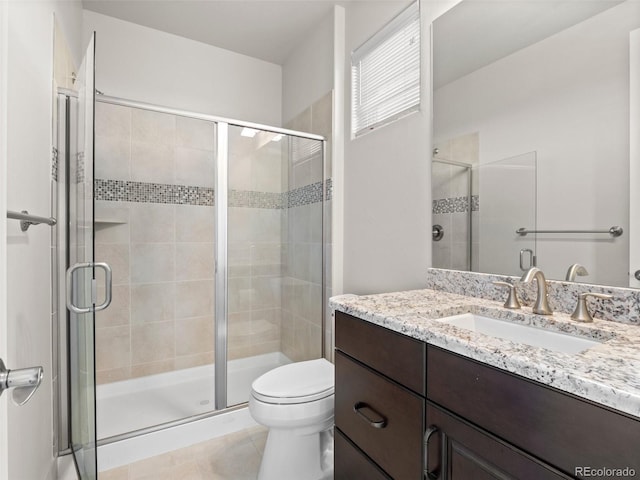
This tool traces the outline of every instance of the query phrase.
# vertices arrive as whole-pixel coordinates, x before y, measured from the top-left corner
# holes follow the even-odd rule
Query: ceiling
[[[155,29],[163,31],[278,64],[283,64],[299,40],[330,13],[337,0],[286,0],[282,1],[262,0],[82,0],[85,9]]]
[[[351,1],[329,0],[82,0],[85,9],[201,42],[270,62],[282,65],[298,42],[330,13],[335,4]],[[541,40],[617,4],[622,0],[559,1],[545,0],[514,1],[464,0],[434,22],[434,87],[439,87],[518,50]]]
[[[436,20],[433,25],[433,67],[434,88],[439,88],[480,68],[587,19],[622,2],[622,0],[528,0],[520,1],[464,0]]]

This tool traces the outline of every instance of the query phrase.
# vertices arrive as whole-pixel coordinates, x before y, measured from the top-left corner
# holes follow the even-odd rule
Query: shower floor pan
[[[208,365],[101,385],[96,387],[96,418],[98,439],[103,439],[212,411],[214,410],[214,365]],[[228,362],[227,376],[228,384],[227,389],[228,405],[232,406],[248,401],[251,385],[254,379],[271,369],[292,362],[280,352],[276,352]]]

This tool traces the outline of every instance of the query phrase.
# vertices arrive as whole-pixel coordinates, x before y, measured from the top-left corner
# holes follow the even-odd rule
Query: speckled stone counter
[[[630,414],[640,419],[640,326],[597,319],[592,324],[583,324],[572,321],[566,313],[555,313],[551,316],[534,315],[528,306],[518,310],[503,309],[501,302],[428,289],[366,296],[345,295],[332,297],[330,301],[331,308],[462,355]],[[579,354],[561,353],[505,340],[470,331],[437,321],[437,319],[463,313],[474,313],[565,333],[603,342]]]

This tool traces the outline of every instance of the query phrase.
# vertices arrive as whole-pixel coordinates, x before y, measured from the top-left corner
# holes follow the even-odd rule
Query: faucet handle
[[[593,318],[589,310],[586,302],[586,298],[590,296],[603,299],[610,300],[614,297],[608,294],[602,294],[589,292],[579,294],[577,303],[576,307],[574,311],[571,315],[571,319],[579,322],[588,323],[593,323]]]
[[[508,297],[503,306],[509,309],[520,309],[521,305],[517,297],[516,286],[506,282],[500,281],[494,281],[493,284],[498,286],[505,287],[509,288],[509,292]]]

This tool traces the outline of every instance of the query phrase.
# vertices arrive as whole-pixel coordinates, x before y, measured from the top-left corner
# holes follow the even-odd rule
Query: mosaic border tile
[[[432,200],[432,214],[464,213],[468,211],[469,206],[468,197],[464,196],[461,197],[455,197]],[[480,204],[478,195],[471,195],[471,211],[479,211]]]
[[[229,207],[244,207],[255,208],[278,209],[283,209],[283,193],[279,193],[239,190],[229,190],[229,194],[228,203]]]
[[[51,174],[51,177],[55,183],[56,182],[58,181],[59,156],[59,153],[57,148],[52,146]]]
[[[318,203],[323,201],[323,182],[318,182],[285,192],[287,198],[286,202],[287,208],[302,206],[314,203]]]
[[[191,186],[115,180],[95,179],[94,184],[94,200],[145,203],[178,204],[209,206],[215,206],[214,188]],[[330,200],[332,196],[332,183],[329,179],[323,189],[323,182],[318,182],[286,192],[279,193],[241,190],[229,190],[229,207],[235,207],[278,209],[292,208],[322,202],[324,193],[326,200]]]
[[[84,152],[78,152],[76,155],[76,184],[80,184],[85,182],[85,156]]]
[[[189,186],[114,180],[94,179],[94,200],[146,203],[179,204],[209,206],[214,206],[214,189],[205,187]]]
[[[479,195],[472,195],[471,198],[471,210],[474,211],[479,211],[480,207]]]

